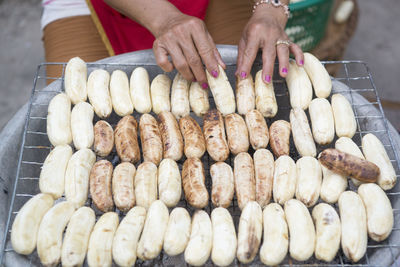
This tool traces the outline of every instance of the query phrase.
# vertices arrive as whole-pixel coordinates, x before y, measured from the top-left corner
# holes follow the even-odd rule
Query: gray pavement
[[[41,38],[40,23],[41,9],[40,0],[0,0],[0,113],[0,129],[28,99],[31,91],[33,79],[37,65],[44,61],[43,50]],[[346,52],[345,59],[358,59],[366,61],[370,67],[381,97],[388,102],[385,107],[386,115],[396,128],[400,131],[400,106],[392,102],[400,102],[400,78],[399,73],[400,51],[397,47],[400,42],[400,25],[398,21],[398,12],[400,5],[399,0],[387,0],[383,1],[369,0],[359,0],[360,10],[360,19],[357,31],[350,43]]]

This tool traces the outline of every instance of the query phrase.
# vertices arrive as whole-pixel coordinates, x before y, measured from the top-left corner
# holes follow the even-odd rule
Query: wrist
[[[262,4],[258,5],[255,9],[252,17],[259,18],[267,18],[275,20],[282,28],[283,29],[285,28],[288,18],[288,17],[285,13],[285,12],[284,8],[280,7],[276,7],[274,6],[270,3],[266,4]],[[287,0],[281,0],[282,5],[283,4],[287,4],[285,3],[289,1]]]

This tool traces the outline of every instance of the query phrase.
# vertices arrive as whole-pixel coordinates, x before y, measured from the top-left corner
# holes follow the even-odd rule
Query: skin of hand
[[[209,73],[215,77],[218,77],[218,64],[224,68],[226,67],[216,47],[212,38],[208,32],[204,23],[201,19],[183,14],[172,4],[165,0],[105,0],[109,5],[121,13],[136,21],[149,30],[154,35],[156,39],[153,45],[154,54],[158,65],[166,72],[172,71],[174,67],[182,74],[185,79],[198,81],[203,88],[207,89],[208,85],[203,63],[206,67]],[[171,57],[172,63],[167,57]]]
[[[287,20],[287,18],[282,7],[275,7],[271,4],[261,4],[256,9],[252,16],[245,27],[238,45],[238,49],[237,68],[236,75],[242,78],[246,78],[251,69],[253,63],[259,50],[262,50],[263,73],[262,71],[263,82],[271,83],[273,72],[275,59],[278,55],[279,67],[279,72],[281,77],[286,77],[288,71],[289,59],[289,52],[292,52],[298,65],[301,66],[305,63],[303,53],[300,47],[294,43],[290,43],[290,47],[285,44],[276,45],[277,40],[290,40],[284,30]],[[287,5],[288,0],[280,0]]]

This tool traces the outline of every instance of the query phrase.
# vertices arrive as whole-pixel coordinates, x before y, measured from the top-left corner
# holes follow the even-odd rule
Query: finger
[[[252,41],[248,40],[246,43],[244,48],[242,52],[242,59],[240,64],[238,67],[239,73],[241,78],[246,78],[248,74],[249,74],[253,63],[256,57],[259,48],[258,41]]]
[[[242,39],[241,38],[238,45],[238,49],[237,64],[236,63],[237,68],[235,74],[235,76],[237,76],[239,77],[240,70],[239,72],[239,66],[241,66],[243,61],[243,57],[245,45],[245,41]]]
[[[217,59],[215,55],[215,50],[216,48],[212,40],[211,43],[206,32],[205,28],[201,29],[197,29],[198,31],[191,35],[195,46],[201,58],[201,59],[209,73],[214,77],[218,77],[219,72],[218,71],[218,63]]]
[[[171,62],[170,62],[168,58],[168,51],[158,44],[158,42],[154,42],[153,46],[153,50],[157,65],[159,65],[163,71],[167,72],[171,72],[173,70],[173,66]]]
[[[286,77],[288,72],[289,60],[289,49],[288,45],[284,44],[280,44],[276,46],[276,48],[279,64],[279,72],[281,77]]]
[[[214,55],[217,60],[218,64],[224,69],[226,68],[226,65],[222,59],[222,58],[212,38],[210,34],[208,32],[208,38],[210,42],[213,46],[214,47],[213,51]]]
[[[193,43],[191,42],[192,40],[190,39],[190,42],[184,42],[180,44],[182,50],[188,64],[196,80],[201,84],[203,88],[207,88],[208,87],[207,82],[207,80],[203,64],[197,50],[196,49]]]
[[[264,82],[267,83],[271,83],[272,81],[274,66],[274,64],[276,56],[276,50],[275,43],[269,43],[264,46],[262,53],[263,69],[263,73],[262,77]]]
[[[191,81],[195,78],[184,55],[179,45],[175,44],[168,47],[169,51],[169,53],[171,56],[173,64],[179,73],[181,73],[183,77],[187,80]]]
[[[289,48],[293,55],[294,55],[297,65],[301,66],[304,65],[304,55],[302,49],[297,44],[293,43],[292,42]]]

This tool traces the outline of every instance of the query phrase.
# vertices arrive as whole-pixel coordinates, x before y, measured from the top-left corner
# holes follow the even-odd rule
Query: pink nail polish
[[[304,65],[304,60],[300,60],[299,64],[300,62],[300,65]]]
[[[247,75],[246,72],[242,71],[241,73],[241,77],[242,79],[246,78]]]
[[[287,73],[288,72],[287,68],[282,68],[282,73]]]
[[[208,89],[208,87],[209,87],[207,83],[202,83],[202,85],[201,85],[203,89]]]
[[[272,82],[271,81],[271,76],[269,75],[265,75],[265,81],[268,83]]]
[[[211,72],[211,73],[214,78],[217,78],[218,76],[218,71],[214,70]]]

